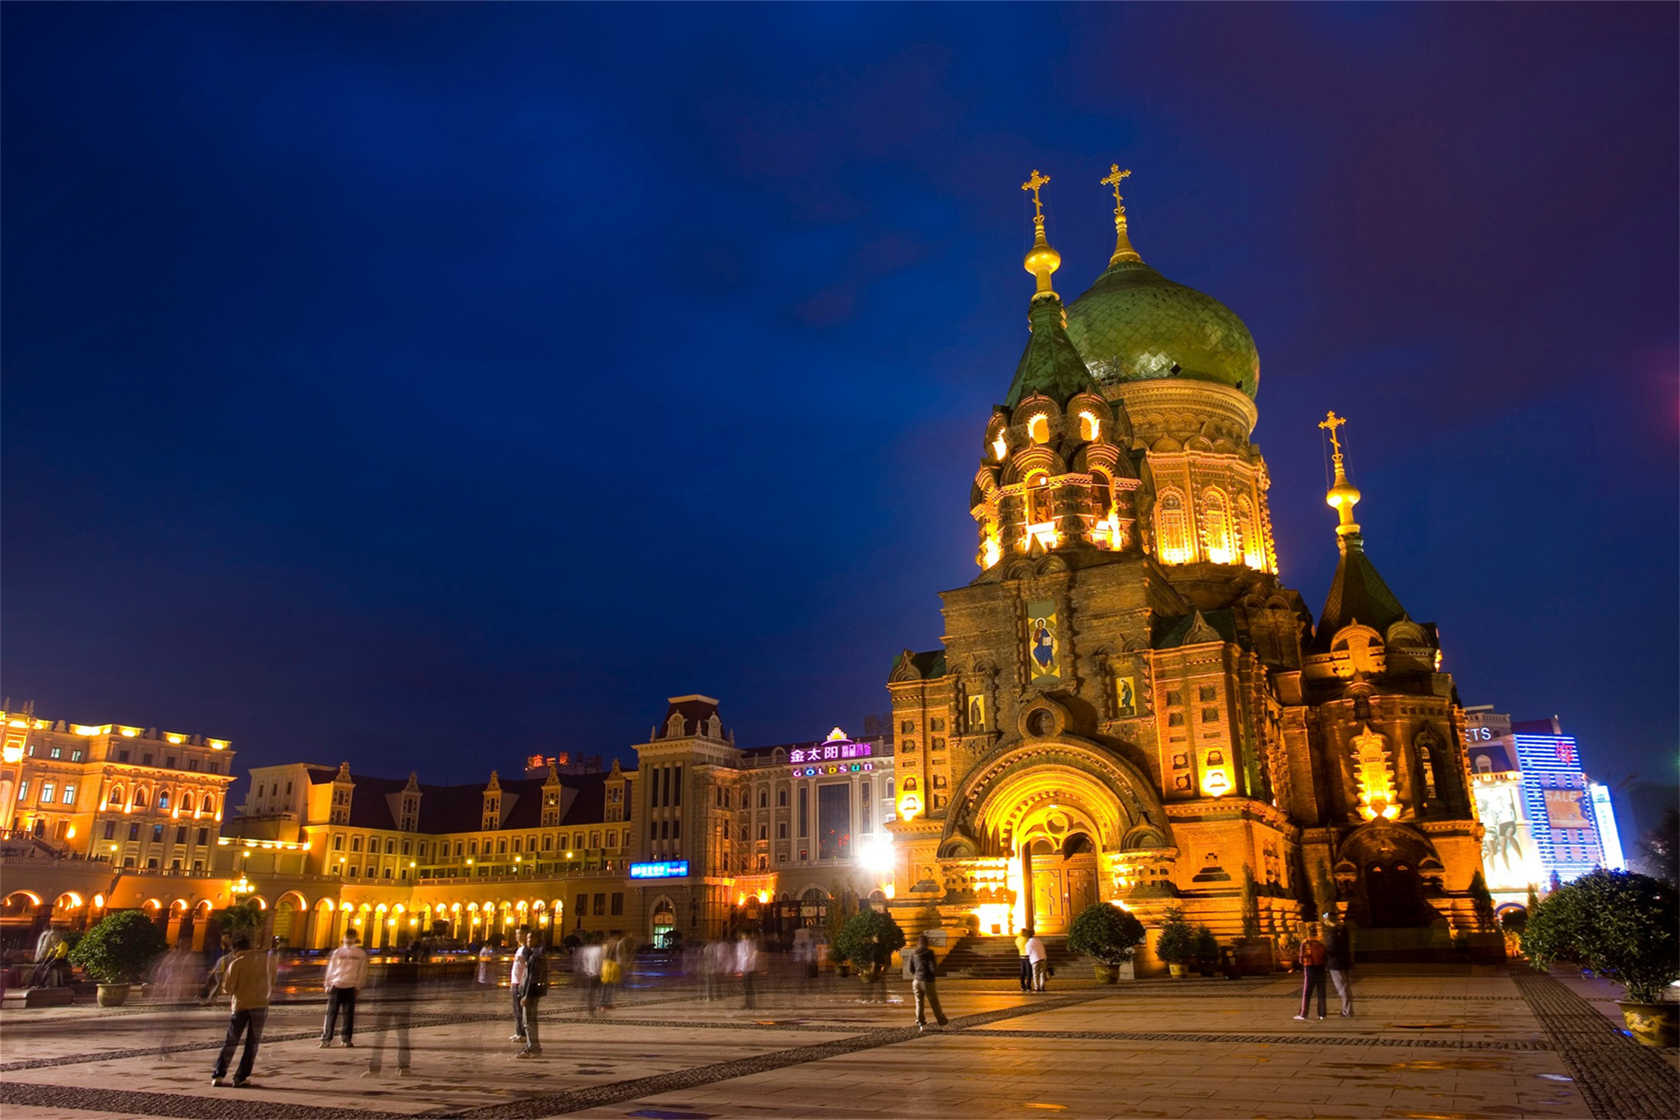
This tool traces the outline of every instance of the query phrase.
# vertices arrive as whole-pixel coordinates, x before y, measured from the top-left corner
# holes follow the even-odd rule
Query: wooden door
[[[1033,856],[1032,874],[1034,925],[1036,933],[1052,934],[1065,932],[1068,921],[1066,901],[1066,883],[1059,855]]]
[[[1090,906],[1100,901],[1095,858],[1090,856],[1069,858],[1065,870],[1067,881],[1068,909],[1068,921]]]

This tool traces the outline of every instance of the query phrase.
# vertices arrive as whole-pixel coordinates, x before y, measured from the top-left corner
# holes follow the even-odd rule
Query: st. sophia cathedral
[[[1031,335],[1001,402],[976,428],[979,459],[968,503],[978,529],[977,577],[943,594],[944,648],[900,654],[890,674],[898,801],[895,915],[906,928],[1005,935],[1026,924],[1054,934],[1093,901],[1116,901],[1152,925],[1169,906],[1221,936],[1277,937],[1330,905],[1364,928],[1475,929],[1472,877],[1482,868],[1458,696],[1431,623],[1415,621],[1383,581],[1365,550],[1334,412],[1323,421],[1333,452],[1338,569],[1318,617],[1281,578],[1269,513],[1267,464],[1253,442],[1260,363],[1250,330],[1218,300],[1165,278],[1132,247],[1120,185],[1128,173],[1115,165],[1103,183],[1113,190],[1116,243],[1108,268],[1068,305],[1051,286],[1061,258],[1046,240],[1038,171],[1022,187],[1033,195],[1035,238],[1023,264],[1037,281],[1027,309]]]

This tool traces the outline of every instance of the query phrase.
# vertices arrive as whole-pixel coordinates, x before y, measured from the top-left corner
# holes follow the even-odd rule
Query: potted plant
[[[829,956],[839,975],[846,978],[850,973],[851,964],[838,947],[841,932],[850,920],[858,911],[857,895],[848,887],[843,887],[836,895],[829,908],[827,939],[830,947]]]
[[[1070,927],[1067,943],[1070,951],[1093,958],[1096,978],[1102,983],[1117,983],[1119,966],[1132,958],[1135,948],[1145,939],[1145,930],[1137,918],[1126,910],[1109,903],[1095,903],[1076,916]]]
[[[1157,957],[1168,965],[1170,974],[1175,979],[1183,978],[1186,974],[1188,963],[1194,959],[1196,951],[1196,932],[1178,908],[1170,908],[1164,912],[1160,935],[1156,948]]]
[[[906,936],[890,915],[871,909],[862,910],[851,917],[839,931],[834,944],[835,959],[850,962],[869,992],[881,986],[878,998],[884,1000],[884,972],[894,953],[904,946]]]
[[[80,967],[98,984],[97,1002],[102,1006],[118,1006],[126,1001],[130,985],[140,981],[155,958],[166,950],[165,938],[154,922],[138,911],[121,911],[109,914],[89,931],[70,953],[71,963]]]
[[[1195,946],[1194,957],[1200,975],[1210,977],[1214,975],[1219,961],[1219,945],[1216,937],[1209,927],[1200,924],[1195,931]]]
[[[1663,991],[1680,977],[1680,908],[1674,886],[1638,873],[1597,870],[1551,892],[1530,915],[1521,936],[1523,953],[1543,970],[1559,960],[1573,961],[1623,985],[1628,999],[1620,1002],[1626,1026],[1635,1039],[1648,1046],[1674,1046],[1680,1034],[1676,1003],[1663,1001]]]

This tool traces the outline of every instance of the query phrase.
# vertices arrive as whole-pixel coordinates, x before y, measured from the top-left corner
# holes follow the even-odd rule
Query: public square
[[[1608,985],[1489,968],[1397,966],[1360,975],[1355,1017],[1317,1021],[1294,1023],[1296,978],[1144,980],[1107,987],[1072,979],[1035,996],[998,981],[945,980],[940,984],[951,1027],[917,1035],[902,982],[892,983],[887,1006],[860,1003],[852,982],[810,995],[773,990],[749,1013],[736,997],[715,1003],[674,982],[633,989],[614,1011],[591,1021],[563,985],[547,1002],[543,1058],[517,1062],[507,1036],[506,991],[425,997],[412,1006],[412,1076],[398,1078],[391,1045],[383,1051],[381,1075],[364,1077],[384,1035],[377,996],[362,1009],[355,1050],[318,1048],[322,1002],[306,999],[274,1007],[250,1088],[211,1088],[208,1074],[226,1014],[221,1008],[69,1008],[6,1012],[0,1020],[1,1104],[8,1120],[116,1116],[360,1117],[382,1115],[525,1117],[564,1115],[691,1120],[720,1116],[939,1117],[1065,1115],[1071,1117],[1636,1117],[1673,1115],[1677,1091],[1674,1053],[1642,1049],[1617,1033]]]

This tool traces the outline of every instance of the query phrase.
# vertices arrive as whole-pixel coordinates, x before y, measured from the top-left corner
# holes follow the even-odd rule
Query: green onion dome
[[[1214,382],[1232,387],[1253,398],[1257,390],[1260,363],[1253,339],[1245,324],[1229,309],[1208,295],[1171,281],[1131,254],[1117,252],[1115,260],[1090,288],[1068,307],[1066,333],[1085,361],[1091,376],[1104,388],[1146,379],[1175,377]]]

